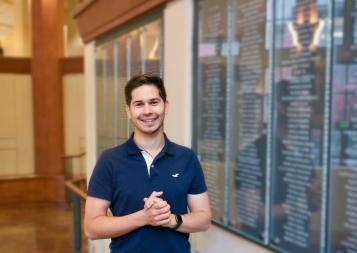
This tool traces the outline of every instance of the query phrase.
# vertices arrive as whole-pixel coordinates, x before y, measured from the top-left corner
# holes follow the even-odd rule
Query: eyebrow
[[[151,98],[147,100],[149,102],[155,101],[159,101],[161,99],[159,98]],[[134,103],[133,104],[137,103],[141,103],[145,102],[145,100],[136,100],[132,102]]]

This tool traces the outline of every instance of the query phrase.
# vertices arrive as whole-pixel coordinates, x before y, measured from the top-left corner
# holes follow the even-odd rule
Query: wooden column
[[[63,0],[36,0],[32,1],[32,65],[33,91],[34,115],[35,158],[35,164],[36,174],[41,175],[63,175],[64,173],[62,157],[64,149],[63,126],[62,87],[62,79],[60,71],[60,63],[59,59],[63,56]]]

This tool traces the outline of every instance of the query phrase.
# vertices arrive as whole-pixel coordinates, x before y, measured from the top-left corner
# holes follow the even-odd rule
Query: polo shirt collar
[[[130,138],[129,138],[125,144],[128,155],[136,155],[141,154],[141,151],[134,141],[134,133],[132,133]],[[160,153],[164,153],[170,155],[175,155],[173,143],[167,138],[166,134],[164,134],[165,144],[163,148]]]

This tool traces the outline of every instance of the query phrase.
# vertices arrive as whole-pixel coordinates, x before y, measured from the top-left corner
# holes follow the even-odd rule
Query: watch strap
[[[181,225],[183,221],[182,222],[182,218],[180,214],[175,214],[176,225],[171,229],[176,230],[181,226]]]

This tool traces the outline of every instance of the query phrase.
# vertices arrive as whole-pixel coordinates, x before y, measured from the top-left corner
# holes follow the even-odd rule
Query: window
[[[162,18],[156,17],[147,22],[134,25],[134,27],[120,29],[113,34],[109,35],[110,39],[103,38],[104,42],[99,42],[96,48],[96,96],[97,118],[97,154],[99,155],[103,150],[125,142],[132,132],[131,127],[126,115],[125,108],[125,101],[124,88],[126,83],[133,75],[148,72],[156,72],[162,74]]]

